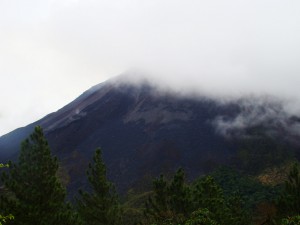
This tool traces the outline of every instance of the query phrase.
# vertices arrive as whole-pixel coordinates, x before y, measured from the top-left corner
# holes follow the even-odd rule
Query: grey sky
[[[279,1],[275,0],[159,0],[6,0],[0,0],[0,95],[1,99],[0,118],[0,135],[20,126],[26,125],[66,104],[91,86],[132,68],[137,68],[150,74],[152,80],[185,90],[195,90],[206,94],[238,96],[251,93],[276,95],[286,98],[300,99],[300,62],[300,2],[296,0]]]

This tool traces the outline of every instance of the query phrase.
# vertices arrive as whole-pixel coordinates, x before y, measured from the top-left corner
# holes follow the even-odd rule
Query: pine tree
[[[220,225],[220,223],[218,223],[213,219],[213,215],[212,214],[208,209],[204,208],[200,209],[199,209],[191,214],[191,218],[190,218],[183,224],[186,225]]]
[[[182,224],[190,225],[203,224],[213,224],[236,225],[244,225],[246,220],[241,210],[237,209],[242,203],[237,197],[227,200],[224,196],[222,188],[216,183],[213,177],[209,176],[205,176],[199,179],[190,185],[185,183],[185,175],[183,169],[179,169],[174,176],[171,182],[167,182],[162,175],[153,181],[153,193],[146,203],[145,215],[151,224],[173,225]]]
[[[93,158],[93,163],[89,163],[89,167],[87,172],[88,180],[92,188],[92,193],[85,192],[81,190],[79,191],[80,199],[77,199],[77,206],[78,212],[84,224],[91,225],[117,225],[121,224],[121,210],[116,193],[114,186],[107,180],[106,175],[106,168],[104,164],[102,159],[101,150],[97,149]]]
[[[20,224],[25,225],[40,224],[38,225],[76,224],[76,219],[70,208],[70,206],[65,203],[66,191],[60,182],[57,176],[58,164],[57,158],[52,156],[50,149],[44,135],[41,127],[36,127],[33,133],[22,143],[18,163],[9,162],[9,166],[8,170],[2,174],[2,180],[5,186],[11,194],[10,196],[5,195],[1,197],[1,211],[14,214],[14,220],[6,222],[8,224]]]
[[[283,192],[280,197],[278,201],[278,206],[280,211],[283,215],[294,216],[299,214],[300,210],[300,177],[299,164],[295,163],[290,171],[288,177],[288,179],[285,183],[284,191]]]
[[[222,189],[219,186],[211,176],[206,176],[196,181],[193,188],[193,196],[192,194],[193,202],[193,208],[196,209],[206,208],[207,209],[212,213],[217,220],[222,221],[222,219],[224,223],[225,217],[224,213],[225,214],[227,213],[228,209],[227,209]]]
[[[148,200],[146,204],[145,214],[149,219],[162,224],[166,223],[167,224],[179,224],[183,222],[191,212],[191,200],[190,191],[189,187],[185,183],[185,175],[184,170],[180,168],[175,174],[171,182],[167,182],[162,175],[157,179],[154,180],[153,185],[154,189],[153,194]]]
[[[11,220],[15,219],[14,218],[12,214],[7,215],[3,216],[4,215],[0,214],[0,225],[2,225],[6,223],[6,221]],[[8,166],[10,165],[6,164],[0,163],[0,168],[10,167]]]
[[[192,197],[193,201],[193,209],[207,209],[213,217],[215,221],[216,221],[220,224],[237,225],[244,225],[246,220],[248,219],[241,209],[242,202],[239,196],[233,196],[227,200],[224,196],[222,188],[217,184],[212,176],[206,176],[197,180],[194,184]]]
[[[163,175],[160,175],[160,177],[156,179],[154,179],[153,184],[153,193],[146,203],[146,207],[144,213],[147,218],[154,221],[163,221],[169,218],[170,216],[170,208],[169,204],[170,200],[169,199],[168,184]]]
[[[173,178],[172,182],[171,182],[169,187],[170,199],[170,204],[171,208],[176,214],[180,214],[185,217],[191,212],[191,206],[192,208],[191,200],[190,189],[185,183],[185,173],[184,171],[181,167],[176,173]]]
[[[194,208],[198,209],[199,208],[206,208],[210,211],[214,213],[218,212],[218,209],[222,208],[225,204],[225,201],[221,187],[216,183],[213,177],[209,176],[205,176],[194,183],[193,194],[193,200]]]

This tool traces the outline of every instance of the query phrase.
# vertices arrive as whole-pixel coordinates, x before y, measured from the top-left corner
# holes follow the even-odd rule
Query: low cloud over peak
[[[299,1],[293,0],[287,2],[270,0],[251,0],[247,1],[231,0],[227,1],[219,0],[205,1],[185,0],[170,0],[160,1],[134,0],[114,1],[74,0],[28,1],[13,0],[0,2],[0,27],[1,31],[0,44],[0,96],[4,96],[13,89],[8,99],[1,103],[6,115],[22,118],[23,125],[61,107],[89,87],[131,68],[140,68],[147,73],[147,78],[159,86],[179,90],[183,92],[206,94],[215,98],[222,97],[240,97],[246,95],[269,95],[281,98],[299,100],[300,66],[298,62],[300,57]],[[0,134],[20,125],[5,121],[1,126]],[[31,115],[26,115],[28,105],[35,105],[30,110]],[[8,116],[6,121],[13,121],[13,118]],[[300,108],[297,102],[295,109]],[[26,101],[19,97],[25,97]]]

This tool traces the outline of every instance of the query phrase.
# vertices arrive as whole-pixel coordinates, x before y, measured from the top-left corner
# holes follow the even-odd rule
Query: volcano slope
[[[244,143],[243,138],[233,135],[229,138],[216,129],[216,122],[222,118],[226,121],[233,121],[243,110],[240,104],[234,103],[221,104],[213,100],[203,97],[185,97],[169,92],[160,92],[148,83],[137,86],[132,84],[117,84],[107,81],[88,90],[72,102],[56,112],[52,113],[38,121],[0,137],[0,161],[17,158],[20,142],[30,134],[35,126],[39,125],[43,128],[54,155],[59,157],[61,164],[61,175],[66,183],[70,193],[76,193],[78,188],[85,188],[87,181],[85,174],[88,164],[96,148],[101,147],[109,178],[116,184],[119,192],[124,193],[131,188],[144,190],[149,188],[152,178],[162,173],[171,174],[179,167],[183,167],[187,173],[189,179],[193,179],[198,176],[209,172],[222,165],[232,165],[245,171],[252,167],[257,168],[257,163],[263,169],[273,163],[281,164],[289,156],[297,156],[299,143],[287,141],[287,138],[271,138],[261,132],[265,130],[266,122],[254,125],[243,132],[243,137],[247,136],[247,146],[240,150]],[[259,149],[254,148],[255,143],[260,143]],[[249,135],[253,136],[252,141],[249,145]],[[275,129],[282,130],[282,126],[278,125]],[[294,119],[295,124],[300,120]]]

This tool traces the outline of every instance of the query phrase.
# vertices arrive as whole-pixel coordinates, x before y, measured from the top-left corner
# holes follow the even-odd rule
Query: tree
[[[220,225],[212,218],[213,216],[209,210],[205,208],[201,209],[200,209],[192,213],[191,218],[186,221],[184,225]]]
[[[0,163],[0,168],[10,167],[8,166],[10,165],[6,164]]]
[[[157,223],[164,224],[180,224],[184,222],[191,212],[191,201],[190,190],[189,186],[185,184],[185,175],[183,169],[179,169],[175,174],[171,183],[166,181],[163,175],[153,181],[153,194],[146,203],[145,215],[152,221]]]
[[[0,214],[0,225],[5,224],[7,220],[13,220],[14,218],[12,214],[6,215],[4,216]],[[10,165],[6,164],[0,163],[0,168],[10,167],[8,166]]]
[[[204,208],[208,209],[214,216],[217,221],[223,221],[227,219],[228,210],[229,210],[226,205],[225,200],[223,195],[223,191],[215,181],[213,177],[209,176],[206,176],[200,179],[199,179],[194,183],[193,188],[193,204],[195,209],[199,209]]]
[[[89,163],[89,167],[87,172],[88,180],[92,188],[92,193],[85,192],[81,190],[79,192],[80,197],[77,201],[77,209],[80,216],[84,224],[91,225],[117,225],[121,224],[121,210],[117,195],[114,186],[107,180],[106,175],[106,168],[104,164],[102,159],[101,150],[97,149],[93,158],[93,163]]]
[[[69,205],[65,203],[66,191],[57,176],[58,162],[57,158],[52,156],[50,149],[44,135],[41,127],[36,127],[33,133],[22,143],[18,163],[9,162],[9,169],[2,174],[2,180],[5,186],[11,194],[1,196],[1,202],[0,206],[1,210],[7,214],[10,213],[14,215],[14,221],[7,221],[7,224],[15,224],[30,225],[34,224],[47,225],[68,224],[72,225],[76,224],[76,219],[71,210]]]
[[[299,214],[300,210],[300,179],[299,164],[295,163],[290,171],[288,176],[288,180],[285,183],[284,191],[283,192],[280,197],[278,201],[279,210],[280,210],[282,214],[285,214],[289,216],[294,216]]]
[[[176,173],[169,187],[170,197],[170,205],[172,210],[177,214],[181,214],[185,217],[187,217],[191,211],[192,209],[190,188],[185,183],[185,175],[184,171],[181,167]]]
[[[14,218],[14,216],[10,214],[11,215],[4,216],[0,215],[0,225],[2,225],[6,223],[7,221],[15,219]]]
[[[300,215],[295,216],[282,219],[281,224],[282,225],[299,225],[300,223]]]
[[[145,215],[148,217],[150,223],[163,224],[204,224],[206,225],[213,224],[244,225],[247,218],[243,215],[244,211],[239,209],[242,203],[238,196],[226,199],[220,186],[215,181],[213,177],[209,176],[205,176],[195,181],[193,184],[189,185],[185,183],[185,177],[183,169],[179,169],[175,174],[171,182],[167,182],[162,175],[153,181],[153,193],[146,203]]]
[[[163,175],[160,175],[160,177],[154,180],[153,183],[153,193],[146,202],[145,216],[148,217],[152,218],[156,221],[159,220],[159,221],[164,220],[168,218],[169,206],[169,201],[168,184]]]
[[[224,195],[221,187],[217,184],[212,176],[206,176],[197,180],[193,185],[193,192],[192,196],[193,202],[193,209],[206,209],[210,212],[214,219],[216,221],[220,224],[237,225],[244,225],[246,220],[249,219],[244,215],[244,211],[241,208],[242,202],[239,196],[233,196],[230,198],[226,199]]]

